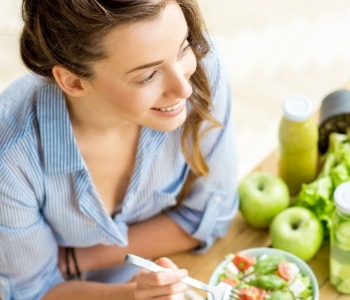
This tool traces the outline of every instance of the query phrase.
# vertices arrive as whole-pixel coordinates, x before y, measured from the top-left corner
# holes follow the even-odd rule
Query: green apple
[[[268,228],[272,220],[276,215],[289,206],[290,202],[290,197],[288,188],[284,181],[278,177],[269,173],[256,171],[250,174],[240,182],[238,189],[240,200],[240,211],[246,220],[252,227],[261,229],[264,228]]]
[[[319,250],[322,244],[324,232],[323,231],[323,227],[321,223],[313,212],[307,208],[295,206],[288,208],[277,215],[272,222],[270,228],[270,235],[273,247],[290,252],[291,253],[306,261],[310,260]]]

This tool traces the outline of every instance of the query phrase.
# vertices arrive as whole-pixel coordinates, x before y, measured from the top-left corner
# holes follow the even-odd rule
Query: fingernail
[[[181,275],[181,276],[185,277],[188,276],[188,271],[185,269],[180,269],[179,271]]]

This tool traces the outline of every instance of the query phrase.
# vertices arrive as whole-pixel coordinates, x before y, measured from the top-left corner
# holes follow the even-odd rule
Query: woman
[[[143,299],[182,299],[185,286],[179,281],[188,274],[163,257],[158,263],[175,271],[153,274],[141,270],[130,283],[137,270],[123,264],[125,253],[131,253],[153,259],[186,250],[198,252],[207,250],[216,239],[224,235],[237,210],[235,154],[230,92],[216,54],[206,36],[197,5],[194,0],[59,0],[23,0],[22,11],[24,26],[20,42],[23,63],[33,72],[16,81],[0,97],[0,299]],[[78,276],[85,280],[69,280]]]

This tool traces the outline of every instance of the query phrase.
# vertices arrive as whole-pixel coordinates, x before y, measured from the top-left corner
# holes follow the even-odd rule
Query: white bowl
[[[264,254],[268,255],[283,254],[288,261],[296,264],[299,268],[302,274],[310,277],[311,281],[311,285],[314,297],[313,300],[319,300],[319,288],[318,283],[316,277],[314,273],[308,265],[304,261],[292,254],[288,252],[281,250],[273,248],[262,247],[260,248],[252,248],[240,251],[238,252],[247,254],[254,257],[258,257]],[[209,282],[210,285],[214,285],[218,284],[219,276],[221,272],[230,261],[227,259],[223,261],[216,267],[211,276]],[[212,294],[208,293],[208,300],[213,300]]]

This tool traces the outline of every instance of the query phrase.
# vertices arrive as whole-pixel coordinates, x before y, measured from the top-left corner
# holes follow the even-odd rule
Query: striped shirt
[[[177,196],[185,180],[189,170],[180,148],[181,128],[168,132],[155,131],[149,128],[142,128],[139,140],[134,171],[121,208],[112,218],[105,207],[96,190],[78,147],[72,129],[63,92],[57,85],[31,73],[17,80],[0,95],[0,299],[39,299],[52,287],[64,281],[57,266],[58,246],[87,247],[98,244],[126,246],[128,242],[128,224],[141,222],[161,212],[168,214],[177,224],[192,236],[202,242],[198,252],[207,250],[218,237],[224,236],[238,208],[235,146],[230,93],[226,76],[216,55],[210,54],[206,59],[206,65],[213,90],[213,116],[224,125],[210,131],[202,141],[202,148],[210,168],[210,175],[197,181],[179,209],[174,210]],[[130,279],[136,269],[128,267],[119,268],[115,267],[85,274],[87,279],[105,282],[122,282]]]

